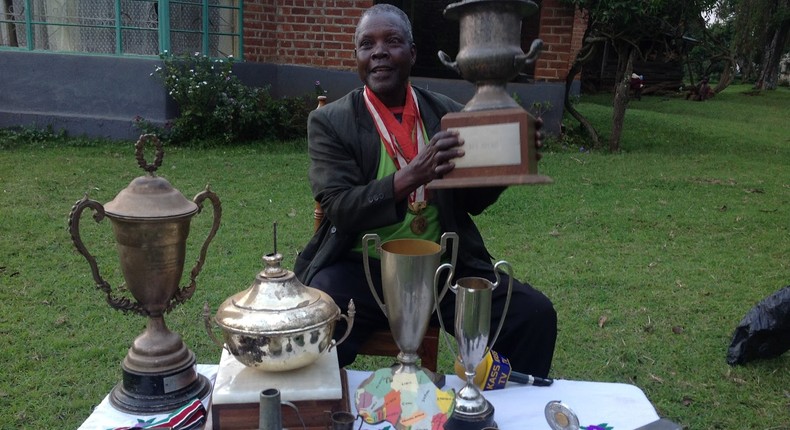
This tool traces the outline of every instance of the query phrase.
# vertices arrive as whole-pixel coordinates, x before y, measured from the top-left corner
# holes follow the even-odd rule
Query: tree
[[[735,18],[736,22],[736,49],[742,53],[751,52],[760,52],[759,67],[760,65],[759,75],[754,88],[760,90],[764,89],[769,90],[776,89],[778,78],[779,63],[782,56],[790,39],[790,0],[741,0],[737,2]]]
[[[667,35],[671,38],[680,41],[689,22],[698,18],[703,10],[715,0],[696,0],[680,2],[673,0],[562,0],[565,4],[570,4],[583,11],[588,19],[588,27],[580,54],[586,54],[595,48],[587,45],[607,43],[614,49],[618,58],[615,92],[613,103],[612,132],[609,144],[610,151],[620,151],[620,141],[629,95],[628,86],[635,59],[645,57],[639,48],[641,42],[662,35]],[[585,56],[579,55],[570,69],[578,67],[576,63],[584,60]],[[570,106],[566,102],[566,110]]]

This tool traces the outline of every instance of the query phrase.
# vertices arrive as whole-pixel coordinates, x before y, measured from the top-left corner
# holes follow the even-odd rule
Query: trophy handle
[[[331,351],[332,348],[337,346],[341,344],[349,335],[353,327],[355,312],[355,304],[352,298],[349,302],[347,309],[347,315],[339,315],[338,319],[345,319],[347,324],[346,332],[344,334],[340,339],[336,341],[333,339],[328,347],[327,351]]]
[[[83,198],[76,202],[70,211],[69,220],[69,230],[72,241],[80,254],[82,254],[89,263],[96,286],[105,293],[108,304],[113,308],[124,312],[133,311],[146,316],[146,312],[137,302],[133,303],[128,298],[122,297],[114,297],[112,287],[101,277],[98,265],[95,259],[82,242],[80,234],[80,220],[82,212],[86,208],[90,208],[95,211],[93,218],[97,223],[102,221],[105,216],[105,211],[103,206],[94,200],[90,200],[86,194]]]
[[[374,233],[370,233],[363,236],[362,243],[363,263],[366,277],[371,293],[385,316],[385,317],[389,318],[385,304],[382,301],[375,289],[370,271],[368,247],[369,242],[374,241],[379,252],[381,245],[379,236]]]
[[[492,289],[496,289],[499,285],[501,279],[498,270],[499,266],[506,266],[509,279],[508,289],[505,303],[499,325],[494,336],[490,341],[488,348],[489,350],[492,348],[496,341],[504,324],[506,314],[509,307],[512,291],[513,276],[512,271],[512,266],[506,261],[498,261],[494,267],[494,271],[496,279],[496,283],[494,283]]]
[[[456,266],[459,241],[457,233],[453,232],[445,232],[441,237],[440,244],[442,253],[446,252],[447,244],[447,240],[452,240],[452,246],[450,264],[453,268]],[[448,288],[444,288],[442,293],[438,297],[439,301],[443,299],[446,292]],[[450,273],[450,278],[448,278],[448,286],[449,284],[449,279],[452,277],[453,273]],[[457,289],[453,289],[454,292]],[[438,301],[437,304],[438,307]]]
[[[232,354],[229,348],[227,348],[224,342],[220,342],[218,338],[214,334],[211,322],[211,311],[208,302],[204,302],[203,315],[204,325],[209,337],[216,345]]]
[[[515,69],[520,73],[518,74],[523,74],[522,71],[526,66],[533,64],[541,53],[543,49],[543,41],[540,39],[535,39],[531,44],[529,52],[525,54],[519,54],[514,57],[514,65]]]
[[[448,68],[452,70],[461,75],[461,73],[457,63],[457,61],[451,61],[450,56],[441,50],[438,52],[438,56],[441,62]]]
[[[202,269],[206,255],[207,249],[210,243],[214,237],[219,227],[220,223],[222,209],[220,199],[215,193],[211,191],[209,186],[207,185],[204,191],[200,192],[194,197],[193,202],[198,206],[198,214],[203,210],[203,201],[208,198],[211,202],[213,206],[213,223],[211,229],[202,246],[200,252],[199,257],[195,265],[191,270],[189,285],[180,289],[176,293],[168,305],[165,312],[169,312],[177,305],[183,303],[193,295],[196,285],[196,279]]]
[[[443,332],[447,332],[444,325],[440,307],[440,297],[443,297],[449,288],[455,293],[457,290],[457,285],[452,285],[451,281],[454,274],[454,266],[448,263],[444,263],[437,268],[434,277],[434,287],[433,289],[435,301],[435,306],[440,326]],[[441,294],[438,293],[439,287],[439,280],[441,273],[445,269],[449,269],[448,277],[447,278]],[[442,336],[445,340],[449,351],[453,352],[454,356],[459,356],[460,352],[454,350],[452,343],[449,339],[449,336]]]

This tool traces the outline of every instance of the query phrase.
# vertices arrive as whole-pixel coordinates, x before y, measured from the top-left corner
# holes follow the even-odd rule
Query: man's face
[[[402,106],[405,99],[405,90],[411,68],[416,58],[416,54],[413,44],[409,43],[407,34],[405,34],[399,20],[395,15],[387,13],[369,16],[362,20],[358,28],[355,52],[360,79],[374,92],[386,106]]]

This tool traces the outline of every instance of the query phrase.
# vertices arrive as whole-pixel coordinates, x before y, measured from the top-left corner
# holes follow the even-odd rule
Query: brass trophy
[[[463,78],[476,84],[476,93],[461,112],[449,113],[442,118],[442,130],[457,130],[464,141],[465,156],[454,160],[457,167],[447,175],[430,183],[429,188],[449,188],[551,183],[550,177],[537,174],[534,118],[514,101],[507,93],[506,85],[523,71],[525,67],[535,62],[542,49],[543,41],[537,38],[526,55],[521,49],[520,32],[522,19],[537,11],[537,4],[528,0],[464,0],[447,6],[444,11],[445,18],[459,20],[460,27],[459,52],[454,63],[442,50],[437,54],[444,65],[460,74]]]
[[[196,398],[203,398],[210,390],[211,384],[207,378],[197,373],[194,353],[186,347],[180,336],[167,328],[163,315],[192,296],[196,286],[195,281],[203,266],[207,249],[220,224],[221,210],[220,199],[207,187],[190,202],[165,179],[157,176],[154,172],[161,166],[163,155],[161,142],[153,135],[142,135],[135,145],[137,162],[148,174],[135,179],[111,201],[103,205],[85,196],[74,205],[69,216],[69,229],[74,245],[89,263],[96,286],[105,293],[108,304],[115,309],[139,314],[148,318],[147,327],[134,341],[122,363],[123,379],[111,392],[110,401],[115,408],[129,413],[152,414],[176,409]],[[114,295],[111,285],[102,278],[95,258],[88,252],[80,236],[80,217],[86,207],[95,211],[93,218],[99,223],[106,215],[111,221],[126,287],[136,301]],[[200,250],[199,257],[191,271],[189,286],[178,288],[185,262],[186,246],[191,218],[202,210],[204,199],[209,199],[213,206],[213,225]],[[147,164],[143,154],[144,145],[152,141],[157,149],[154,164]]]
[[[512,289],[512,268],[505,260],[494,264],[495,284],[484,278],[474,277],[460,278],[455,285],[450,285],[454,269],[453,265],[446,263],[438,268],[434,278],[435,294],[438,294],[438,286],[441,274],[446,269],[450,269],[445,286],[441,289],[443,294],[448,288],[456,294],[454,327],[459,359],[464,368],[467,383],[457,392],[454,410],[451,417],[445,425],[445,430],[479,430],[490,427],[495,427],[493,405],[485,399],[474,380],[476,369],[494,344],[503,326],[505,313],[509,306]],[[500,276],[498,271],[500,267],[505,267],[509,276],[508,290],[502,318],[493,337],[489,337],[490,332],[492,293],[500,285]],[[450,351],[455,350],[449,340],[447,340]],[[439,320],[444,331],[443,320],[439,314]]]

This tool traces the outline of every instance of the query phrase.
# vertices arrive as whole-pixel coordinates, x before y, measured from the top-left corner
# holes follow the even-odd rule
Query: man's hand
[[[452,171],[455,165],[451,160],[464,156],[464,151],[460,148],[464,143],[457,131],[440,131],[433,136],[429,144],[406,166],[397,171],[394,178],[395,197],[399,200],[403,198],[420,186],[428,183]]]

